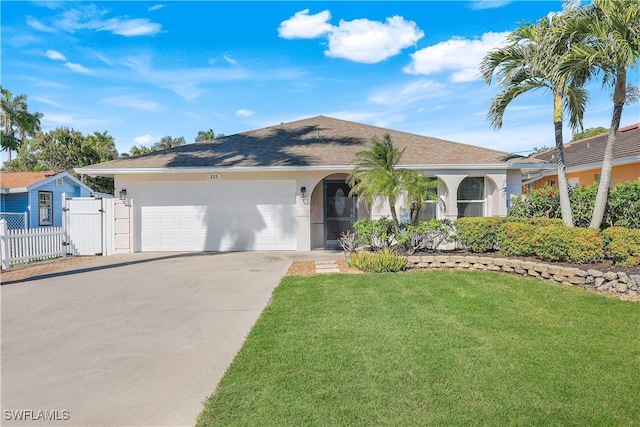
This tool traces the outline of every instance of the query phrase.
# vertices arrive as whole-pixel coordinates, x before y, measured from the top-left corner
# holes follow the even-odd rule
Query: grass
[[[304,425],[450,425],[639,426],[640,418],[640,305],[528,278],[485,272],[438,271],[390,274],[332,275],[284,278],[269,304],[199,417],[197,426]]]

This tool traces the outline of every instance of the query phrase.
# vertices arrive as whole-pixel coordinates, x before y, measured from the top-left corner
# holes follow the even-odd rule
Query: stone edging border
[[[614,292],[620,295],[638,296],[640,292],[640,275],[628,275],[623,272],[604,272],[593,269],[584,270],[576,268],[508,258],[498,258],[478,256],[434,255],[425,255],[421,256],[407,256],[407,269],[429,269],[446,268],[495,271],[511,273],[552,280],[567,285],[592,287],[600,291]]]

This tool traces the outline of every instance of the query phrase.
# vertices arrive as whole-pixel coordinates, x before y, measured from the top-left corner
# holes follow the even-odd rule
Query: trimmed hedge
[[[501,226],[506,220],[505,218],[495,217],[476,217],[474,218],[461,218],[456,221],[456,239],[466,247],[469,251],[479,253],[490,251],[496,249],[498,241],[498,235]]]
[[[631,267],[640,264],[640,230],[628,229],[621,227],[611,227],[602,231],[602,235],[604,242],[604,246],[607,257],[612,259],[616,265],[627,266]]]
[[[458,236],[458,240],[466,246],[469,251],[479,253],[499,247],[500,252],[506,256],[535,256],[546,261],[565,261],[579,263],[589,263],[601,261],[605,256],[603,237],[598,230],[570,227],[565,226],[561,219],[515,218],[470,218],[457,220],[457,229],[463,231]]]

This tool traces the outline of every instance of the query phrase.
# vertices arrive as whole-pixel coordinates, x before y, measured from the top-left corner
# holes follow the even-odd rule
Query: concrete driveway
[[[109,426],[172,426],[193,425],[203,403],[212,392],[270,298],[272,292],[294,259],[321,259],[338,257],[330,253],[255,252],[251,253],[197,254],[146,254],[114,255],[81,264],[75,269],[53,273],[44,278],[1,286],[2,354],[2,425]]]

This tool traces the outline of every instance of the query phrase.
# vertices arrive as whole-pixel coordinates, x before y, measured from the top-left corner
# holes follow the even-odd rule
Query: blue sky
[[[502,42],[506,32],[562,9],[562,1],[493,1],[264,2],[162,1],[2,2],[1,84],[16,94],[27,94],[30,110],[43,112],[42,130],[65,126],[87,133],[107,131],[115,138],[119,152],[127,152],[133,144],[151,145],[163,136],[182,137],[192,143],[199,130],[211,129],[227,135],[318,115],[323,115],[512,152],[554,145],[550,95],[543,92],[528,94],[508,108],[501,131],[493,131],[485,115],[498,86],[480,82],[475,71],[482,55]],[[590,86],[591,99],[585,117],[584,127],[609,126],[611,109],[610,91],[595,83]],[[625,107],[622,125],[640,122],[640,103]],[[631,83],[639,83],[637,67],[629,75]],[[571,131],[566,128],[565,139],[571,139]]]

